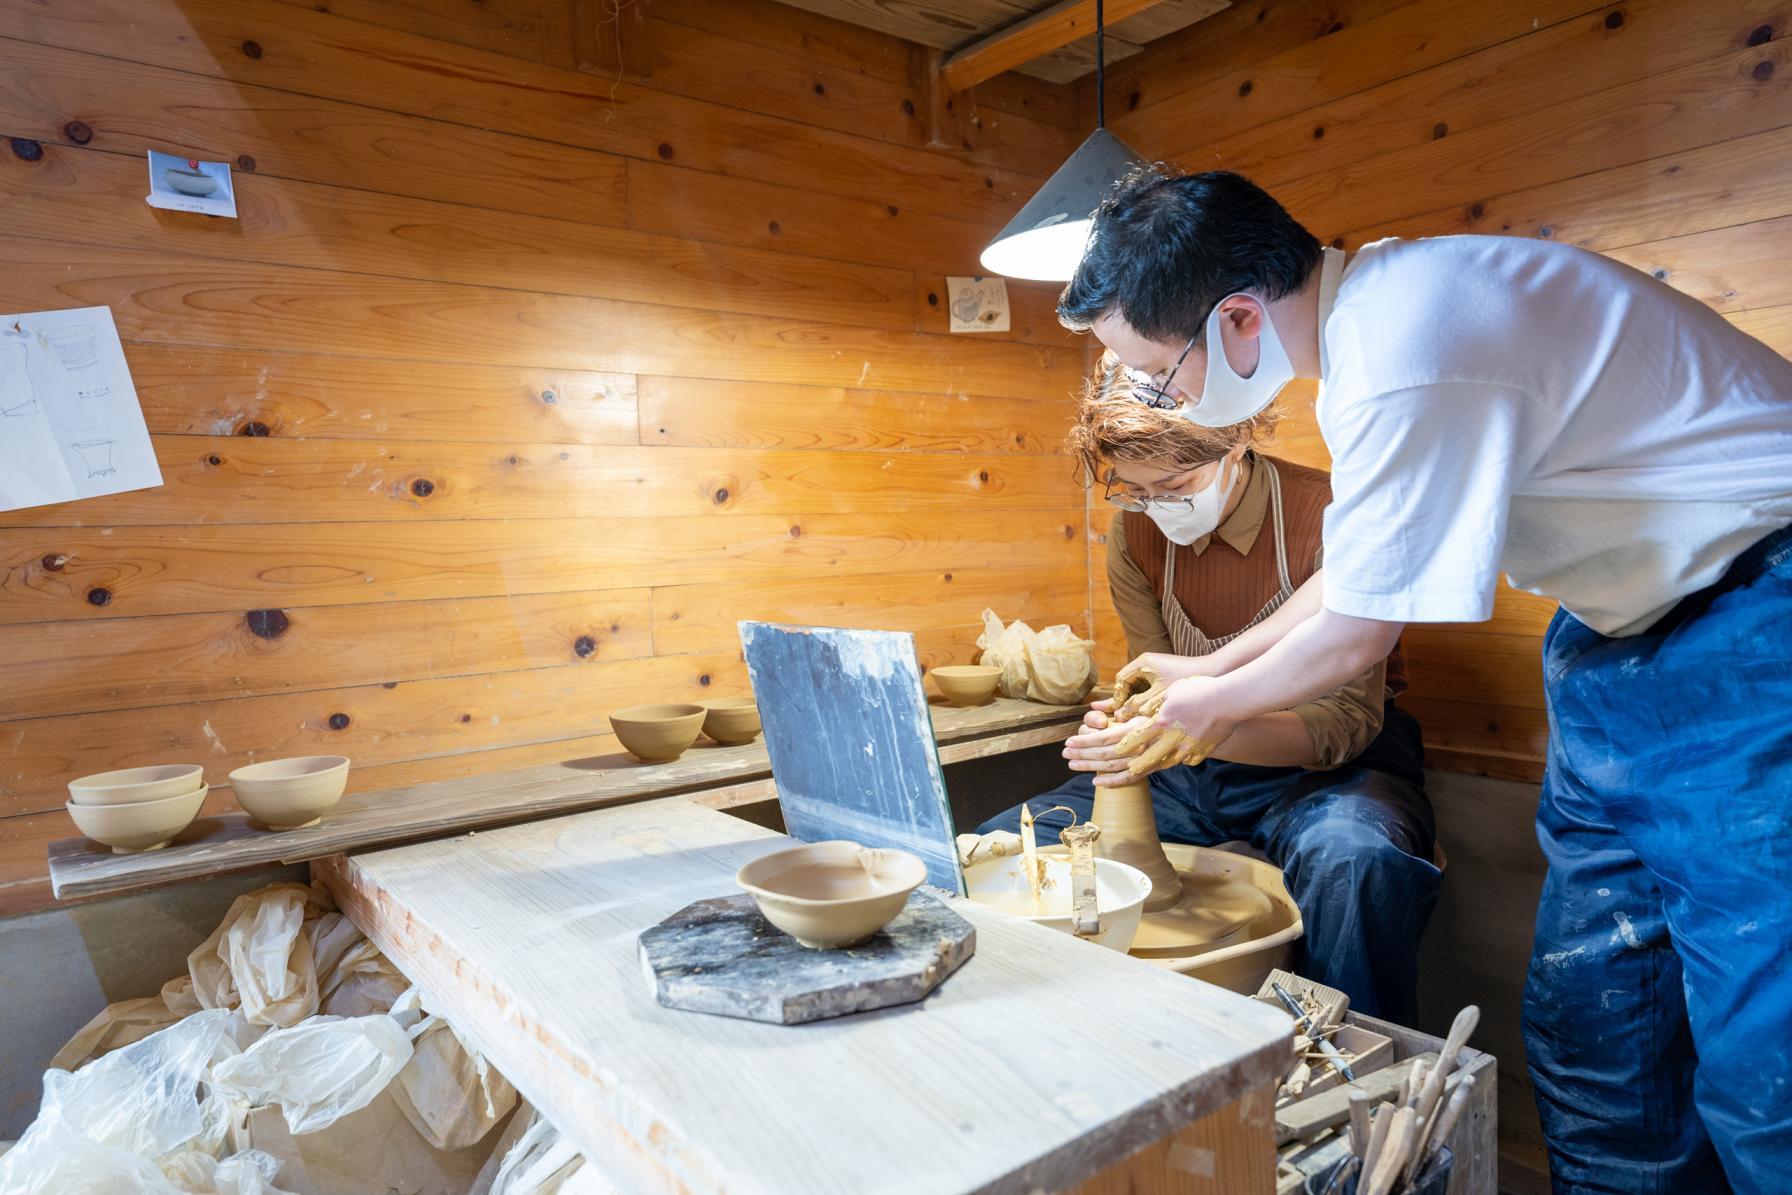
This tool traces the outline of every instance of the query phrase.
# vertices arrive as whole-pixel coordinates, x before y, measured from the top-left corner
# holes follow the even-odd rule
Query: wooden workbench
[[[704,740],[675,762],[647,765],[623,753],[569,761],[529,769],[348,795],[315,827],[285,831],[262,830],[241,813],[201,817],[164,849],[118,856],[82,837],[58,840],[48,848],[54,894],[62,899],[106,895],[277,863],[298,863],[347,851],[495,827],[529,819],[678,794],[721,808],[776,797],[764,741],[724,748]],[[950,764],[1064,740],[1080,722],[1085,709],[999,698],[981,707],[933,706],[932,715],[942,763]]]
[[[924,1003],[803,1026],[779,1026],[663,1009],[651,999],[636,956],[636,935],[692,901],[731,892],[739,864],[788,842],[784,837],[682,798],[645,802],[313,864],[341,907],[448,1018],[622,1190],[771,1195],[1066,1190],[1094,1193],[1266,1193],[1274,1183],[1269,1094],[1286,1050],[1288,1018],[1265,1005],[961,900],[954,903],[978,931],[976,956]]]

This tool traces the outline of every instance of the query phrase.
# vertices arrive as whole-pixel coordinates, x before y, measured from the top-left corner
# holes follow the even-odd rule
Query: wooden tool
[[[1384,1143],[1377,1157],[1372,1171],[1366,1170],[1366,1183],[1358,1183],[1362,1195],[1387,1195],[1396,1180],[1400,1177],[1412,1146],[1416,1129],[1416,1113],[1411,1107],[1402,1107],[1392,1113],[1390,1126]],[[1384,1109],[1383,1116],[1376,1119],[1390,1118]]]
[[[1426,1128],[1409,1164],[1407,1182],[1417,1177],[1444,1146],[1446,1140],[1460,1118],[1476,1084],[1475,1076],[1465,1075],[1441,1111]]]
[[[1320,1049],[1346,1081],[1354,1083],[1356,1077],[1341,1053],[1323,1034],[1323,1026],[1305,1012],[1297,1000],[1277,982],[1270,985],[1276,996],[1295,1018],[1297,1024]]]
[[[1360,1159],[1365,1155],[1370,1130],[1370,1099],[1365,1091],[1352,1091],[1349,1097],[1349,1133],[1353,1153]]]
[[[1441,1053],[1429,1071],[1415,1103],[1421,1121],[1428,1121],[1433,1114],[1442,1095],[1445,1083],[1456,1065],[1458,1055],[1465,1045],[1469,1036],[1478,1024],[1480,1010],[1474,1004],[1465,1007],[1457,1014]]]
[[[1337,1087],[1275,1110],[1275,1134],[1278,1145],[1295,1140],[1312,1140],[1325,1130],[1344,1123],[1349,1117],[1349,1097],[1354,1089]],[[1394,1099],[1402,1081],[1407,1078],[1415,1061],[1434,1062],[1437,1055],[1427,1053],[1391,1065],[1361,1077],[1358,1086],[1372,1102]]]
[[[1374,1109],[1371,1118],[1371,1127],[1364,1153],[1360,1172],[1364,1177],[1364,1182],[1371,1175],[1385,1150],[1387,1139],[1394,1116],[1394,1108],[1388,1104],[1381,1104]]]

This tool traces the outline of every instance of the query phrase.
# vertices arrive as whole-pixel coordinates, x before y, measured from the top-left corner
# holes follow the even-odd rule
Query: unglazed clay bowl
[[[121,805],[187,795],[204,786],[202,765],[172,764],[115,770],[88,776],[69,782],[68,787],[73,803],[85,806]]]
[[[994,698],[1001,675],[1001,669],[982,665],[949,665],[931,669],[930,673],[941,692],[952,705],[964,707],[982,705]]]
[[[153,800],[111,805],[87,805],[69,801],[65,807],[79,830],[89,838],[109,847],[117,855],[161,848],[190,824],[198,813],[209,789],[202,785],[190,792]]]
[[[324,812],[336,805],[345,791],[350,761],[343,756],[310,756],[274,760],[238,768],[229,774],[238,804],[256,820],[272,831],[303,828],[318,822]]]
[[[205,173],[184,168],[171,168],[164,169],[164,178],[171,188],[182,194],[194,197],[209,197],[217,191],[219,183],[215,178]]]
[[[677,759],[695,742],[707,716],[705,707],[694,704],[661,703],[629,707],[610,714],[610,724],[625,749],[645,762],[669,762]]]
[[[738,745],[752,742],[760,733],[761,723],[755,700],[750,697],[720,699],[704,703],[707,713],[702,725],[703,733],[719,744]]]
[[[912,891],[926,879],[926,866],[918,856],[902,850],[867,848],[849,841],[826,841],[775,852],[744,865],[737,874],[737,885],[754,896],[763,917],[806,947],[826,950],[865,943],[900,913]]]

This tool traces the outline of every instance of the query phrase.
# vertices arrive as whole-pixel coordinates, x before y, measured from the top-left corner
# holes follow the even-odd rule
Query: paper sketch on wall
[[[228,164],[176,157],[151,150],[148,154],[151,191],[146,200],[150,206],[171,210],[194,212],[215,216],[233,218],[237,216],[231,172]]]
[[[949,329],[952,333],[1009,331],[1010,326],[1009,305],[1005,279],[998,277],[947,277],[948,310],[950,319]]]
[[[0,316],[0,510],[38,506],[157,486],[163,481],[109,308],[98,307]]]

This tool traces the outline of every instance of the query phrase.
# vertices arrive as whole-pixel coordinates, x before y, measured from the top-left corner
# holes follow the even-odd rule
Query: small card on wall
[[[152,151],[147,152],[151,190],[146,200],[152,207],[232,218],[237,216],[231,173],[227,163],[180,158]]]
[[[995,332],[1008,331],[1010,327],[1009,305],[1005,279],[998,277],[950,277],[946,279],[947,303],[950,321],[949,330],[954,333]]]

